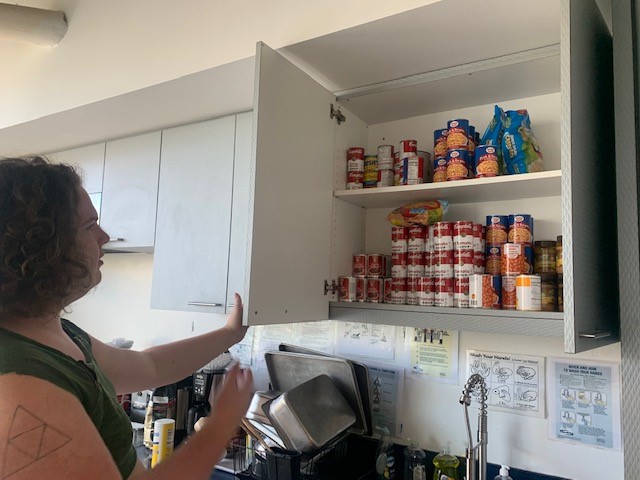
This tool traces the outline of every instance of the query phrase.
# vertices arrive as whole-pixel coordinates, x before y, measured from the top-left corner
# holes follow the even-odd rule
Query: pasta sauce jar
[[[556,273],[556,241],[536,241],[534,244],[534,273]]]

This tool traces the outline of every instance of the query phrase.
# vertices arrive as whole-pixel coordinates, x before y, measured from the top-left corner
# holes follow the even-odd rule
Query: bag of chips
[[[484,134],[481,139],[480,145],[488,145],[495,146],[498,154],[498,160],[500,168],[500,173],[504,173],[504,164],[502,156],[502,151],[501,147],[503,134],[503,120],[505,116],[504,111],[497,105],[494,106],[494,115],[486,129]]]
[[[398,208],[389,213],[386,220],[395,226],[401,226],[405,227],[414,224],[427,225],[442,221],[443,216],[448,207],[448,202],[441,200],[426,201],[411,203]]]
[[[506,171],[507,174],[513,174],[539,172],[543,170],[543,157],[531,127],[529,115],[526,109],[506,112],[503,121],[502,153]]]

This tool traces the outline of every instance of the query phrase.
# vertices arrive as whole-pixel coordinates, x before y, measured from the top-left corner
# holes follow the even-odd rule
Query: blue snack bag
[[[494,115],[486,129],[484,134],[481,139],[479,145],[489,145],[497,147],[497,150],[499,159],[500,171],[504,173],[504,163],[502,157],[502,150],[501,146],[503,134],[503,123],[505,115],[502,109],[497,105],[494,106]]]
[[[526,109],[505,112],[503,123],[504,132],[502,136],[501,148],[502,152],[503,160],[507,174],[513,174],[537,172],[543,171],[543,157],[536,139],[531,128],[529,115]]]

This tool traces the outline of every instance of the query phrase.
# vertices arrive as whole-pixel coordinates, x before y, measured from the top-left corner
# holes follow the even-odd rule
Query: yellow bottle
[[[448,448],[443,448],[441,452],[434,457],[433,462],[435,468],[434,473],[433,480],[459,480],[457,469],[459,465],[459,459],[455,456],[450,454]]]

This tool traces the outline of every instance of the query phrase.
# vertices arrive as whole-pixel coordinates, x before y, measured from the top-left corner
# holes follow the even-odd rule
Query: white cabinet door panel
[[[235,116],[170,129],[163,131],[152,296],[152,308],[220,313],[225,313],[229,249],[235,122]]]
[[[111,250],[134,251],[152,251],[154,244],[160,155],[161,131],[151,133],[106,143],[106,148],[103,193],[103,206],[101,214],[101,225],[113,240],[104,247]]]
[[[227,292],[227,313],[231,308],[234,302],[234,292],[239,293],[245,299],[245,287],[247,272],[247,245],[250,186],[249,178],[253,124],[253,112],[247,112],[236,116],[235,150],[234,161],[233,186],[231,218],[231,233],[229,255],[229,272]]]
[[[104,162],[105,152],[105,143],[99,143],[46,155],[52,161],[56,163],[64,163],[80,168],[80,173],[83,179],[83,186],[89,194],[98,193],[102,192]]]
[[[244,314],[249,324],[266,324],[321,320],[328,318],[328,298],[324,295],[323,280],[329,279],[334,131],[335,121],[329,118],[330,104],[335,102],[335,97],[303,72],[266,45],[258,43],[257,59],[256,97],[254,107],[256,135],[251,176],[253,196],[251,206],[250,269],[247,307]]]

